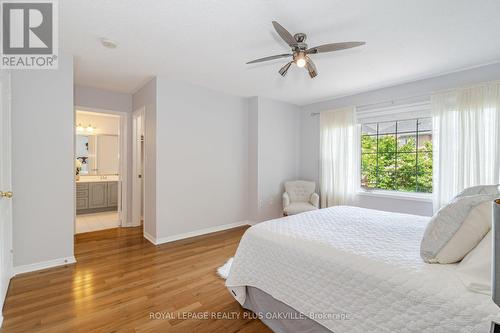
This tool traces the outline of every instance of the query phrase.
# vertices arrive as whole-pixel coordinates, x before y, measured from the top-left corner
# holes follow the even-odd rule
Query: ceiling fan
[[[278,72],[284,77],[293,62],[300,68],[306,68],[311,78],[317,77],[318,73],[317,69],[310,57],[311,54],[331,52],[356,47],[365,44],[365,42],[351,42],[331,43],[309,48],[305,42],[307,37],[306,33],[296,33],[294,36],[276,21],[271,21],[276,31],[279,35],[292,49],[292,53],[282,54],[261,58],[246,63],[251,64],[288,57],[292,56],[292,60],[283,66]]]

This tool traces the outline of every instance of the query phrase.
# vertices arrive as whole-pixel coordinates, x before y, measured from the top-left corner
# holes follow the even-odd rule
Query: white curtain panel
[[[355,107],[347,107],[341,109],[320,113],[321,141],[321,177],[320,181],[321,199],[321,207],[325,208],[335,205],[341,205],[354,203],[356,192],[359,188],[360,180],[360,125],[356,124]]]
[[[500,179],[500,81],[456,90],[433,94],[432,98],[434,165],[433,176],[434,208],[435,212],[462,190],[468,187],[478,185],[498,184]]]

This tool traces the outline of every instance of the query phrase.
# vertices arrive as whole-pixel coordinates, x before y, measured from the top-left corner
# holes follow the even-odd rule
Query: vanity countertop
[[[117,175],[108,175],[106,176],[80,176],[79,180],[76,181],[76,183],[80,183],[97,182],[108,182],[119,181],[119,176]]]

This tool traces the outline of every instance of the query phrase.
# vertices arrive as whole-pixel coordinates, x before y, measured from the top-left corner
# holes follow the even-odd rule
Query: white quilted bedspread
[[[309,316],[335,333],[394,332],[461,332],[465,333],[488,332],[491,320],[500,320],[500,311],[488,296],[467,291],[456,274],[456,265],[425,264],[419,256],[421,238],[429,218],[403,214],[399,214],[346,206],[339,206],[264,222],[249,228],[243,236],[233,262],[226,284],[237,300],[243,305],[246,286],[257,287],[302,313]]]

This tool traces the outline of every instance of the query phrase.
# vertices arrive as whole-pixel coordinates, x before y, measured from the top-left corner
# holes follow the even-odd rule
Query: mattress
[[[377,332],[488,332],[492,320],[500,321],[500,309],[491,301],[490,297],[468,291],[462,283],[456,272],[456,265],[425,264],[419,256],[420,242],[429,218],[411,215],[392,213],[347,206],[338,206],[264,222],[248,229],[243,236],[235,256],[226,284],[234,298],[243,305],[246,299],[246,287],[251,286],[259,289],[336,333]]]

